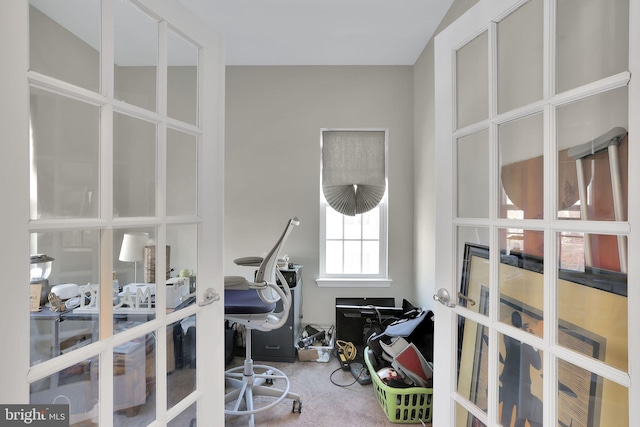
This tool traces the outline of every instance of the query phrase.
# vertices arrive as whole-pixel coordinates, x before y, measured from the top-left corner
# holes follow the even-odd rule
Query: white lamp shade
[[[119,256],[119,261],[130,262],[143,261],[143,250],[149,240],[149,236],[148,233],[137,232],[135,233],[126,233],[123,238],[122,244]]]

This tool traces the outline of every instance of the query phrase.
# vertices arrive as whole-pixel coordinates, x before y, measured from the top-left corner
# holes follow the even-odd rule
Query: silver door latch
[[[439,302],[446,306],[451,308],[456,306],[456,304],[452,302],[449,292],[444,288],[440,288],[437,293],[432,296],[434,300]],[[472,299],[459,292],[457,294],[457,298],[468,301],[468,304],[472,306],[477,303]]]
[[[197,305],[201,306],[205,306],[220,300],[220,296],[214,289],[210,288],[209,288],[205,290],[204,296],[204,300]]]

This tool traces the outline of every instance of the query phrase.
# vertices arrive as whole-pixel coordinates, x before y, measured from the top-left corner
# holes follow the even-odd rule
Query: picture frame
[[[626,275],[622,273],[586,268],[584,272],[558,270],[558,345],[622,369],[627,367],[626,341],[628,337],[626,323],[627,296]],[[558,426],[579,425],[597,427],[616,424],[610,422],[614,416],[601,403],[606,400],[624,398],[616,395],[620,390],[603,387],[603,379],[568,362],[558,359]],[[543,258],[515,252],[507,254],[503,252],[500,256],[500,295],[499,320],[510,325],[513,312],[522,322],[522,327],[542,337],[543,307],[531,305],[518,296],[516,289],[510,289],[505,278],[519,276],[517,283],[520,287],[524,283],[535,292],[543,292]],[[487,411],[488,353],[489,338],[487,326],[475,322],[466,322],[464,317],[460,316],[458,334],[458,391],[481,409]],[[461,275],[459,304],[486,316],[489,314],[489,246],[470,243],[465,243]],[[620,314],[617,321],[605,321],[596,314],[594,320],[584,313],[577,315],[561,302],[577,298],[581,306],[590,300],[605,307],[616,307]],[[531,377],[530,393],[541,416],[542,406],[542,371],[531,367],[528,373]],[[500,342],[499,347],[501,361],[499,367],[501,387],[506,380],[503,375],[506,356],[506,343]],[[475,418],[468,413],[466,426],[472,426]],[[505,418],[510,416],[508,409],[504,414]],[[469,299],[477,304],[471,305]],[[537,331],[534,325],[540,325]]]

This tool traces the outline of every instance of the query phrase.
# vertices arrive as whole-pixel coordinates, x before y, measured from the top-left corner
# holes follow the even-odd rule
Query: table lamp
[[[134,262],[134,283],[137,283],[137,262],[138,262],[143,260],[143,249],[147,244],[149,237],[148,233],[136,232],[132,233],[126,233],[124,234],[121,248],[118,260],[125,262]]]

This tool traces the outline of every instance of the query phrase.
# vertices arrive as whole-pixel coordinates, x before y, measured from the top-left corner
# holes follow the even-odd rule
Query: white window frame
[[[385,135],[385,173],[386,187],[384,196],[378,205],[380,217],[379,232],[379,272],[375,274],[327,274],[326,269],[326,224],[327,210],[332,208],[328,204],[325,198],[321,187],[322,179],[322,158],[320,168],[321,173],[320,180],[320,192],[319,263],[319,276],[316,280],[318,287],[390,287],[391,281],[388,276],[388,150],[388,128],[321,128],[320,133],[320,147],[322,151],[322,133],[328,131],[347,131],[378,132],[383,131]],[[363,241],[368,239],[359,239]]]

